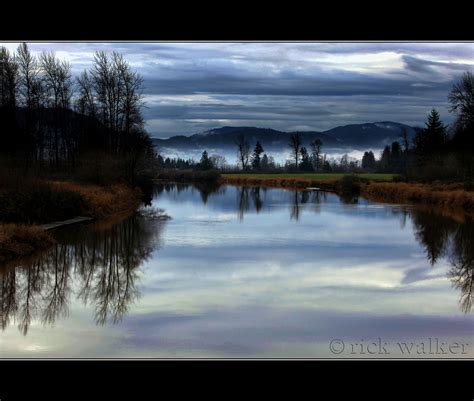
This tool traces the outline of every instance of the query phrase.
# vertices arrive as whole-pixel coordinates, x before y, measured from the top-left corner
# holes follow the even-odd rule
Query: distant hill
[[[169,148],[181,150],[192,149],[222,149],[235,148],[235,142],[240,134],[244,134],[246,138],[250,143],[252,148],[258,140],[263,144],[264,148],[269,150],[280,150],[286,148],[290,137],[291,133],[264,128],[248,127],[223,127],[188,136],[175,136],[168,139],[154,139],[154,144],[160,148]],[[301,132],[303,142],[307,145],[313,140],[317,138],[321,139],[327,146],[340,146],[340,140],[320,132]]]
[[[235,149],[235,141],[240,134],[244,134],[252,148],[258,140],[266,151],[282,152],[288,150],[288,143],[292,132],[285,132],[267,128],[247,127],[233,127],[225,126],[189,136],[176,136],[166,139],[153,138],[154,145],[163,151],[170,150],[184,151],[195,150],[224,150]],[[400,123],[392,122],[374,122],[376,123],[354,124],[337,127],[323,132],[313,131],[300,131],[303,145],[309,147],[309,143],[317,138],[321,140],[325,149],[355,149],[380,148],[395,141],[400,141],[401,129],[406,129],[410,138],[414,136],[414,128]]]
[[[406,129],[409,137],[413,139],[415,132],[414,128],[404,124],[387,121],[384,122],[379,122],[359,124],[354,124],[337,127],[324,132],[324,133],[341,141],[344,145],[349,147],[374,146],[382,147],[386,145],[390,144],[394,141],[400,141],[400,136],[402,133],[402,129]]]

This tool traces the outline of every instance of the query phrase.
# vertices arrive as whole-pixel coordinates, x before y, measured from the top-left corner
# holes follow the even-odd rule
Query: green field
[[[340,173],[277,173],[273,174],[255,173],[223,173],[221,177],[238,178],[258,178],[281,179],[307,179],[317,181],[324,181],[337,180],[348,174]],[[357,174],[357,176],[371,180],[378,181],[392,181],[397,174],[381,173],[363,173],[361,174]]]

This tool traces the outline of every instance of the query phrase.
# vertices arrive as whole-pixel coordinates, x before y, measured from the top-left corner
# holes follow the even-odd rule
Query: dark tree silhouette
[[[2,329],[5,330],[12,321],[16,321],[21,332],[26,335],[33,320],[38,319],[45,324],[54,324],[57,319],[68,315],[70,301],[73,296],[94,307],[96,324],[104,325],[109,319],[114,323],[118,323],[128,311],[129,307],[140,295],[137,285],[139,267],[159,245],[162,229],[166,221],[136,215],[119,221],[101,222],[74,232],[54,245],[50,250],[31,259],[17,262],[0,270],[0,314]]]
[[[449,111],[457,113],[458,117],[456,123],[457,128],[461,131],[474,128],[474,75],[469,71],[464,73],[460,81],[455,83],[452,90],[448,96],[448,100],[451,106]]]
[[[421,156],[429,156],[441,151],[447,140],[446,127],[441,121],[439,113],[434,109],[432,109],[426,121],[426,128],[417,132],[414,141],[415,153]]]
[[[301,157],[300,168],[301,171],[313,171],[313,165],[311,161],[311,159],[306,148],[307,147],[301,147],[300,153]]]
[[[261,169],[264,171],[274,170],[276,169],[276,165],[273,157],[266,154],[263,154],[261,161]]]
[[[406,128],[405,127],[401,127],[401,133],[400,137],[402,141],[403,147],[403,152],[406,153],[410,150],[410,145],[409,141],[408,132]]]
[[[260,170],[261,168],[261,154],[265,151],[259,141],[257,141],[252,157],[252,168],[255,170]]]
[[[390,167],[390,148],[389,146],[385,146],[380,158],[380,167],[381,171],[388,171]]]
[[[290,136],[290,140],[289,144],[288,144],[291,150],[291,153],[295,163],[295,168],[298,169],[298,165],[300,157],[301,145],[301,139],[300,134],[296,132],[297,133],[292,133]]]
[[[198,165],[198,169],[203,170],[210,170],[213,168],[213,164],[211,160],[208,155],[207,151],[203,151],[200,161]]]
[[[70,64],[57,58],[53,52],[44,52],[36,59],[24,42],[18,48],[14,56],[5,48],[0,48],[0,117],[1,125],[0,150],[2,161],[24,175],[30,170],[34,172],[79,172],[81,178],[99,183],[93,176],[100,175],[105,163],[113,164],[114,173],[118,180],[125,180],[136,186],[138,177],[154,168],[153,161],[155,157],[153,145],[148,135],[144,130],[141,109],[143,105],[142,92],[143,78],[133,70],[119,53],[96,52],[90,72],[85,71],[77,80],[76,85],[72,79]],[[29,168],[36,163],[37,169]],[[95,173],[87,173],[88,168]]]
[[[312,154],[312,158],[315,171],[319,171],[322,166],[321,154],[322,142],[322,141],[318,138],[316,139],[310,143]]]
[[[366,151],[363,156],[362,161],[362,168],[365,170],[369,171],[373,171],[376,167],[376,162],[374,154],[372,151]]]
[[[11,108],[15,107],[16,103],[16,95],[18,80],[18,66],[14,58],[9,51],[9,50],[2,46],[0,49],[0,107],[6,106]]]
[[[238,149],[237,153],[238,157],[238,162],[240,163],[242,170],[246,170],[248,166],[249,161],[250,145],[248,141],[246,139],[244,134],[239,134],[236,139],[235,144],[236,144]]]

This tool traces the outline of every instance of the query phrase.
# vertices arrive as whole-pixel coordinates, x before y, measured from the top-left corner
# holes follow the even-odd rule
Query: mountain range
[[[243,134],[249,142],[252,149],[258,140],[266,151],[284,151],[288,149],[288,145],[292,132],[285,132],[267,128],[247,127],[225,127],[213,129],[189,136],[180,135],[165,139],[153,138],[154,143],[160,151],[175,150],[179,151],[202,150],[207,149],[212,151],[235,149],[235,142],[238,136]],[[401,123],[385,121],[379,122],[339,126],[326,131],[298,131],[301,137],[303,146],[308,146],[311,141],[318,139],[322,140],[323,148],[330,149],[357,149],[362,150],[372,148],[381,148],[395,141],[400,141],[404,128],[411,140],[415,134],[415,128]]]

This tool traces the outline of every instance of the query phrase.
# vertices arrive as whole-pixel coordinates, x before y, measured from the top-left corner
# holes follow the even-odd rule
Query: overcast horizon
[[[474,43],[253,43],[186,43],[182,42],[130,43],[34,43],[28,43],[33,52],[54,51],[59,58],[70,60],[74,76],[91,66],[95,50],[115,50],[123,54],[133,68],[144,76],[145,126],[151,136],[164,138],[175,135],[188,135],[223,126],[254,126],[287,131],[302,130],[323,131],[341,125],[380,121],[393,121],[415,126],[422,126],[430,109],[436,107],[445,123],[453,122],[453,115],[448,112],[447,96],[454,82],[466,71],[472,71],[474,66]],[[19,43],[1,43],[11,50],[15,50]]]

